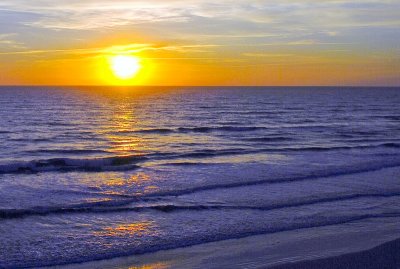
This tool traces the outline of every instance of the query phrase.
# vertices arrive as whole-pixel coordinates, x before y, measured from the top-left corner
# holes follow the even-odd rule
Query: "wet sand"
[[[286,232],[253,236],[210,243],[140,255],[86,263],[47,268],[72,269],[84,269],[93,268],[116,269],[155,269],[176,268],[180,269],[197,268],[217,269],[226,268],[232,269],[237,268],[310,269],[318,268],[339,269],[379,269],[394,269],[399,268],[400,246],[400,227],[398,227],[398,218],[387,217],[383,219],[365,220],[339,225],[335,225],[309,229],[302,229]],[[337,234],[338,228],[342,229],[341,233]]]
[[[279,266],[268,267],[272,269],[319,269],[321,268],[328,269],[395,269],[400,268],[400,238],[395,240],[394,240],[364,251],[353,253],[322,259],[305,261],[291,264],[287,264]]]

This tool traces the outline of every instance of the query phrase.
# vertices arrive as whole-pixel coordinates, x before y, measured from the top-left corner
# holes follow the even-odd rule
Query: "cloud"
[[[88,48],[62,49],[36,50],[24,50],[16,51],[0,52],[0,55],[47,55],[49,54],[66,55],[95,56],[99,56],[119,54],[135,54],[140,53],[146,51],[173,51],[183,53],[192,52],[206,49],[219,46],[219,45],[208,44],[204,44],[182,45],[167,45],[145,44],[127,44],[123,45],[119,45],[106,47]],[[0,35],[0,45],[2,41],[2,35]]]
[[[359,46],[368,46],[373,43],[381,47],[394,47],[400,40],[400,35],[393,32],[400,27],[399,11],[400,1],[388,0],[366,0],[361,2],[354,0],[327,0],[323,1],[305,0],[231,0],[217,2],[209,0],[84,0],[1,0],[0,5],[0,16],[14,14],[7,30],[20,33],[22,43],[31,48],[42,48],[46,45],[37,41],[39,36],[43,38],[50,36],[53,44],[58,45],[64,42],[71,44],[74,38],[90,38],[85,33],[98,37],[122,33],[132,33],[143,38],[142,42],[164,41],[168,43],[201,43],[220,44],[235,51],[240,46],[250,46],[267,44],[289,46],[313,46],[349,44],[359,44]],[[199,52],[205,48],[196,48]],[[127,42],[136,42],[132,39]]]
[[[62,1],[49,1],[45,0],[39,1],[32,1],[17,0],[13,1],[7,1],[0,3],[0,9],[11,11],[31,13],[39,16],[38,20],[23,23],[27,25],[40,28],[84,30],[88,29],[109,28],[133,24],[140,24],[146,22],[173,21],[185,21],[184,9],[171,7],[163,2],[125,1]]]
[[[32,13],[40,16],[38,19],[26,24],[36,27],[56,29],[90,29],[109,28],[130,25],[165,22],[172,23],[186,23],[198,17],[212,19],[216,21],[231,20],[260,24],[268,24],[274,27],[282,25],[299,29],[321,27],[373,25],[399,25],[398,14],[395,9],[400,7],[400,3],[396,1],[381,1],[373,0],[361,2],[353,0],[344,1],[336,0],[315,1],[307,0],[229,0],[218,3],[208,0],[155,0],[147,1],[109,0],[88,0],[84,1],[70,0],[60,0],[56,1],[48,0],[3,0],[0,4],[0,9],[11,11]]]
[[[0,34],[0,48],[5,49],[20,49],[25,48],[24,44],[21,42],[14,40],[14,36],[15,38],[17,35],[17,33],[8,33],[6,34]]]
[[[259,53],[247,52],[249,53],[244,53],[241,55],[248,57],[264,58],[265,57],[269,58],[273,58],[290,57],[295,55],[293,54],[283,54],[265,53]]]

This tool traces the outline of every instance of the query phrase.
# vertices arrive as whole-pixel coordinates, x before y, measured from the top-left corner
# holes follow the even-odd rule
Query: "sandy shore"
[[[197,268],[219,269],[224,268],[272,268],[276,269],[325,268],[361,268],[365,269],[386,268],[398,268],[400,253],[400,233],[399,218],[390,218],[364,220],[340,225],[341,233],[337,235],[338,225],[261,235],[204,244],[183,248],[161,251],[153,253],[71,265],[51,267],[47,268],[72,269],[84,269],[93,268],[116,269],[155,269],[176,268],[180,269]]]
[[[329,269],[376,269],[395,269],[400,268],[400,238],[395,240],[385,243],[371,249],[354,253],[351,253],[323,259],[312,260],[271,267],[271,269],[301,269],[305,268],[310,269],[322,269],[320,268]]]

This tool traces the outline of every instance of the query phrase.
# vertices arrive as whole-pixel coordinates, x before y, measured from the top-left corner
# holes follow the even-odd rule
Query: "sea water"
[[[8,268],[68,264],[145,253],[246,236],[328,226],[340,233],[340,225],[360,220],[385,223],[385,218],[400,222],[400,88],[252,87],[125,87],[0,87],[0,267]]]

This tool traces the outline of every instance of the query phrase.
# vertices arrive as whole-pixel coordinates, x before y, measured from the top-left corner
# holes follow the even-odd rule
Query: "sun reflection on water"
[[[97,173],[96,175],[88,173],[80,176],[81,183],[87,185],[89,191],[95,194],[97,193],[103,195],[112,196],[112,200],[113,199],[117,198],[122,195],[122,196],[141,195],[150,192],[158,191],[159,187],[153,182],[158,180],[145,172],[141,171],[131,171],[126,173],[112,172],[107,172]],[[105,197],[101,197],[102,200],[105,201]],[[99,201],[101,199],[96,197]],[[89,199],[87,202],[91,202]]]
[[[139,172],[135,174],[128,178],[112,178],[105,182],[104,183],[105,185],[110,186],[126,186],[124,187],[133,186],[140,186],[145,182],[151,180],[150,176],[143,172]]]
[[[148,149],[146,145],[146,141],[139,135],[135,134],[135,130],[139,128],[139,126],[146,123],[138,119],[135,110],[135,104],[130,102],[126,102],[115,107],[112,112],[108,121],[104,124],[103,128],[99,132],[108,140],[109,144],[108,151],[116,155],[144,154]]]
[[[140,266],[129,267],[129,269],[161,269],[170,268],[170,264],[169,264],[165,262],[160,262],[156,263]]]
[[[153,221],[145,221],[141,222],[123,224],[120,224],[116,226],[112,226],[106,227],[99,231],[94,232],[94,235],[101,236],[140,236],[154,234],[155,232],[155,225]]]

